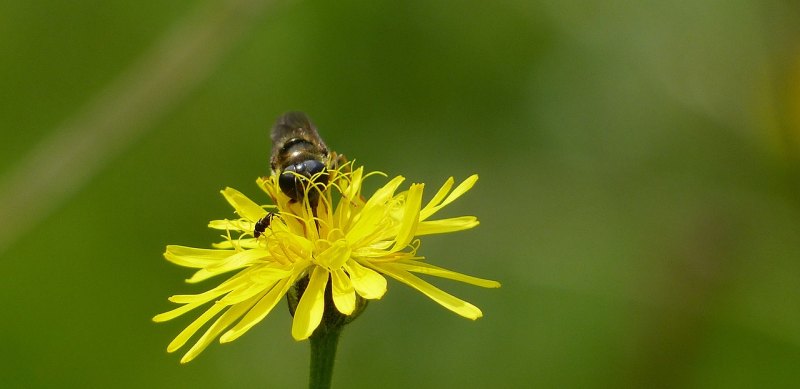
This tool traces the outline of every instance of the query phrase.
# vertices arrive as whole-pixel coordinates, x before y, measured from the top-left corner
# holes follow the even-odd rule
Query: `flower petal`
[[[352,172],[349,176],[349,183],[345,185],[342,192],[342,196],[346,199],[351,202],[359,195],[362,183],[363,177],[363,166]]]
[[[335,241],[333,245],[316,255],[316,263],[331,270],[341,268],[350,258],[351,251],[345,239]]]
[[[344,271],[339,268],[331,273],[332,291],[332,295],[335,306],[342,314],[349,315],[354,311],[356,303],[355,289],[350,279]]]
[[[253,267],[253,272],[248,275],[250,282],[260,284],[271,284],[278,280],[289,277],[294,270],[294,266],[287,266],[275,263],[270,263]]]
[[[220,337],[220,343],[226,343],[235,340],[246,332],[255,325],[265,318],[286,293],[291,285],[296,280],[296,274],[290,277],[279,281],[269,289],[269,290],[242,319],[242,320]]]
[[[185,304],[190,304],[205,303],[224,294],[228,293],[239,288],[245,287],[249,282],[249,278],[246,274],[249,269],[246,269],[226,280],[215,288],[199,294],[177,295],[171,296],[168,300],[174,303]]]
[[[434,196],[423,209],[420,216],[420,220],[423,220],[435,212],[433,209],[441,203],[454,184],[454,177],[449,177],[442,186],[437,192]]]
[[[426,219],[465,193],[472,188],[478,179],[478,175],[475,174],[469,177],[455,188],[440,204],[436,204],[432,201],[421,211],[420,218],[420,222]],[[434,198],[437,200],[441,197],[442,192],[445,187],[449,188],[452,184],[451,179],[449,179],[443,186]]]
[[[207,279],[217,275],[235,270],[252,265],[255,263],[261,263],[272,255],[268,250],[260,249],[250,249],[252,250],[241,251],[227,258],[223,261],[218,262],[196,272],[187,282],[192,283],[196,283]]]
[[[153,317],[153,321],[158,322],[164,322],[175,318],[204,304],[241,286],[246,279],[237,275],[227,280],[211,290],[199,294],[191,295],[175,295],[169,298],[169,301],[185,305],[157,315]]]
[[[201,268],[212,265],[229,257],[237,253],[236,251],[230,250],[203,249],[174,245],[167,245],[164,257],[171,262],[180,266],[196,268]]]
[[[324,311],[324,296],[329,274],[328,270],[320,266],[315,266],[311,274],[308,285],[301,298],[297,306],[294,317],[292,327],[292,335],[295,340],[303,340],[308,338],[318,326],[322,318]]]
[[[419,291],[444,307],[462,316],[474,320],[483,316],[480,309],[473,305],[467,302],[457,298],[437,288],[396,265],[389,263],[373,263],[372,266],[377,270]]]
[[[171,320],[188,312],[202,305],[208,301],[203,302],[187,304],[169,311],[157,315],[152,318],[153,322],[163,322]]]
[[[401,222],[399,229],[397,233],[395,245],[391,250],[392,253],[403,249],[410,243],[414,236],[419,222],[419,215],[421,204],[424,184],[413,184],[410,188],[406,196],[405,205]]]
[[[260,294],[269,290],[282,278],[277,274],[288,274],[288,272],[282,272],[280,273],[273,273],[270,278],[265,277],[259,282],[250,282],[225,295],[220,301],[231,305],[241,303],[241,302],[250,298],[255,295]]]
[[[385,203],[391,199],[395,191],[404,180],[403,176],[397,176],[392,180],[381,188],[377,190],[373,196],[369,198],[362,208],[360,212],[354,216],[353,224],[347,234],[348,241],[355,244],[368,235],[376,234],[376,226],[378,226],[386,214]]]
[[[242,219],[233,220],[225,219],[220,220],[213,220],[209,222],[208,227],[213,229],[220,230],[229,230],[250,232],[252,233],[255,223],[248,220]]]
[[[212,246],[217,249],[250,249],[259,248],[260,246],[258,239],[252,238],[241,238],[239,239],[228,239],[220,242],[212,243]]]
[[[423,221],[419,223],[416,231],[415,236],[419,236],[454,232],[468,229],[476,227],[479,223],[476,217],[472,216],[462,216],[464,217],[459,217],[428,221]]]
[[[257,295],[244,302],[233,305],[218,318],[186,353],[181,359],[180,363],[188,363],[198,355],[223,331],[248,311],[259,299],[261,295]]]
[[[456,199],[460,197],[465,193],[471,189],[478,180],[478,174],[473,174],[456,187],[445,200],[441,204],[442,207],[447,205]]]
[[[224,197],[240,216],[249,220],[255,222],[267,215],[267,211],[244,195],[240,192],[232,188],[228,187],[221,191]]]
[[[491,280],[474,277],[442,268],[423,262],[411,260],[402,260],[394,263],[397,267],[410,272],[419,273],[452,280],[458,281],[485,288],[498,288],[502,285],[499,282]]]
[[[257,186],[266,192],[274,201],[276,197],[274,181],[271,177],[258,177],[256,181]]]
[[[274,257],[280,258],[290,262],[298,262],[304,260],[310,260],[313,253],[314,243],[308,239],[301,235],[286,231],[275,231],[274,238],[267,241],[267,247]]]
[[[373,196],[368,200],[364,207],[365,209],[374,206],[380,205],[384,203],[392,197],[397,188],[401,185],[405,178],[401,176],[397,176],[375,192]]]
[[[207,322],[229,305],[226,304],[216,303],[207,310],[182,331],[168,346],[167,351],[171,353],[182,347],[195,332]]]
[[[366,299],[380,299],[385,293],[387,289],[387,283],[385,278],[378,273],[371,269],[366,267],[351,259],[343,266],[349,275],[354,288],[359,295]]]

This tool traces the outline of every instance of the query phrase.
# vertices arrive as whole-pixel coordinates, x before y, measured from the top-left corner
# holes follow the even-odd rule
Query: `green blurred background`
[[[216,343],[189,365],[179,365],[180,354],[166,354],[166,345],[196,314],[158,325],[150,317],[171,308],[168,295],[202,291],[218,283],[184,284],[191,271],[167,263],[161,255],[167,243],[206,247],[217,235],[205,227],[208,220],[233,215],[218,191],[228,185],[256,197],[255,177],[268,173],[269,127],[282,111],[303,109],[313,117],[328,145],[371,168],[437,187],[451,174],[460,180],[477,171],[481,178],[476,187],[447,210],[447,215],[477,214],[482,223],[476,230],[424,239],[421,253],[438,265],[503,282],[501,290],[486,290],[437,279],[433,283],[483,308],[485,317],[475,322],[462,319],[406,287],[390,280],[389,293],[344,332],[334,377],[334,387],[431,388],[456,387],[795,387],[800,380],[800,8],[791,0],[638,2],[520,1],[300,2],[136,1],[5,1],[0,4],[0,198],[2,281],[0,285],[0,384],[4,387],[306,387],[309,345],[291,340],[289,314],[282,306],[240,340],[221,346]]]

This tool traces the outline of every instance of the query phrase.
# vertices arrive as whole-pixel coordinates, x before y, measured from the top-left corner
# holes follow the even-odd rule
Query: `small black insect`
[[[267,228],[269,228],[273,218],[277,217],[280,218],[280,216],[273,212],[269,212],[268,214],[259,220],[255,224],[254,231],[253,233],[255,238],[257,238],[263,234]]]

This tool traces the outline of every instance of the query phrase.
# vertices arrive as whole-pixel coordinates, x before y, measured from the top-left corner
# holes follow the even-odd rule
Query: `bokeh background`
[[[609,387],[795,387],[800,381],[800,7],[796,1],[699,0],[666,2],[502,1],[76,1],[11,1],[0,2],[0,264],[0,381],[3,387],[306,387],[309,345],[291,340],[289,313],[281,307],[234,344],[214,344],[189,365],[179,365],[180,353],[166,354],[166,345],[195,315],[156,325],[150,317],[172,307],[167,296],[209,289],[216,281],[189,286],[182,281],[192,272],[167,263],[161,256],[166,243],[205,247],[216,237],[206,221],[233,215],[218,191],[228,185],[258,197],[254,179],[268,172],[269,126],[282,111],[303,109],[313,117],[328,145],[371,168],[437,187],[447,178],[481,174],[477,187],[449,208],[448,215],[476,214],[483,223],[476,230],[424,239],[421,252],[435,264],[503,282],[502,289],[486,290],[437,279],[436,285],[483,308],[485,317],[475,322],[462,319],[406,287],[390,280],[389,293],[343,333],[334,379],[334,387],[430,388]]]

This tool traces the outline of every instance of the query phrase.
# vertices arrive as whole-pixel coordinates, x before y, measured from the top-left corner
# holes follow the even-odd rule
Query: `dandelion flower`
[[[306,191],[318,190],[321,194],[315,208],[307,201],[293,201],[281,191],[275,176],[257,179],[257,183],[269,196],[275,205],[263,207],[231,187],[221,192],[235,210],[239,218],[210,221],[209,228],[224,231],[224,240],[207,249],[171,245],[166,247],[165,258],[178,265],[198,269],[186,282],[195,283],[223,274],[237,272],[214,288],[200,294],[171,296],[169,300],[182,306],[154,317],[157,322],[167,321],[207,304],[213,303],[168,345],[169,353],[180,349],[204,326],[212,322],[181,360],[183,364],[193,359],[218,337],[222,343],[233,341],[264,319],[294,284],[301,280],[307,284],[295,308],[291,332],[295,340],[306,340],[321,323],[325,307],[325,290],[329,287],[335,309],[345,315],[357,315],[360,300],[379,300],[387,290],[386,276],[412,287],[446,308],[466,318],[476,319],[482,316],[480,309],[435,287],[414,274],[445,278],[487,288],[499,288],[499,282],[469,276],[432,265],[416,254],[421,244],[417,237],[466,230],[479,225],[476,217],[468,216],[431,220],[432,216],[472,188],[478,177],[474,174],[455,187],[453,177],[449,178],[426,205],[422,201],[424,184],[412,184],[408,189],[397,193],[405,178],[394,177],[367,199],[361,195],[364,178],[378,173],[365,174],[363,166],[356,169],[349,163],[330,172],[329,184],[306,185]],[[254,234],[257,223],[264,229]]]

